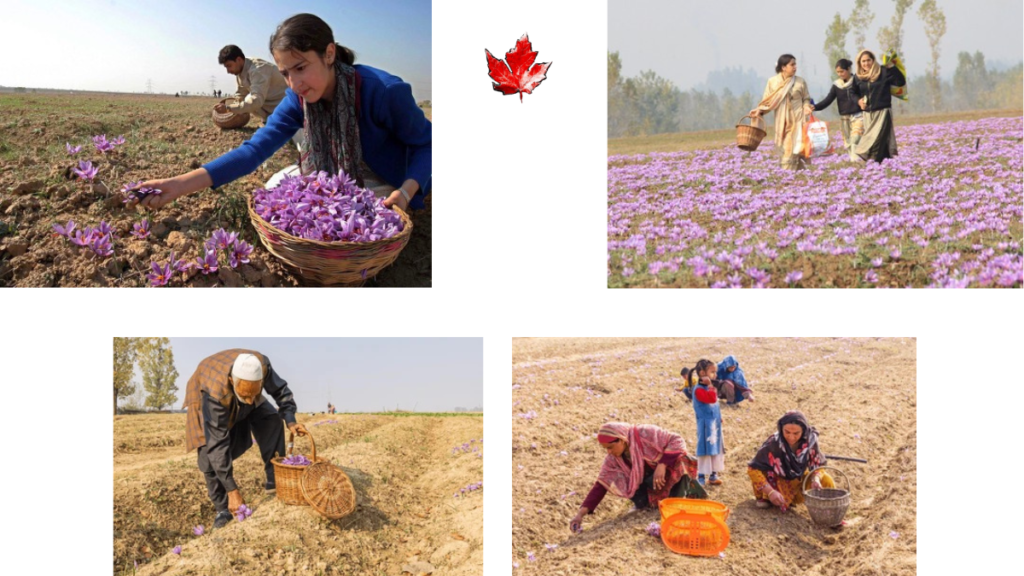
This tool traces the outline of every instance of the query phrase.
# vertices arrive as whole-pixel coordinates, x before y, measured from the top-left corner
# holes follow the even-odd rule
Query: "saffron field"
[[[185,414],[147,414],[114,416],[113,574],[120,575],[254,574],[263,575],[395,574],[429,572],[469,576],[483,573],[483,421],[481,413],[453,415],[299,414],[296,418],[314,435],[317,456],[337,465],[349,476],[357,492],[357,508],[352,514],[331,522],[307,507],[287,505],[263,492],[265,477],[257,445],[233,462],[234,477],[252,515],[212,531],[215,512],[194,452],[184,453]],[[295,454],[311,455],[307,439],[295,438]]]
[[[512,576],[559,574],[582,576],[672,574],[790,575],[794,574],[914,576],[917,572],[917,498],[916,343],[914,339],[843,338],[700,338],[662,339],[628,338],[514,339],[512,351]],[[711,498],[730,507],[731,542],[721,557],[699,558],[675,554],[645,529],[661,517],[655,510],[632,511],[632,502],[609,494],[583,522],[583,532],[574,535],[568,526],[594,483],[606,454],[595,438],[600,425],[609,421],[657,425],[681,435],[691,453],[695,450],[696,426],[693,407],[675,388],[683,383],[678,371],[704,357],[719,363],[726,355],[736,355],[756,399],[721,408],[725,453],[724,484],[708,488]],[[790,409],[800,409],[819,432],[819,447],[827,454],[868,459],[869,465],[829,460],[847,475],[853,489],[842,529],[820,528],[811,521],[804,503],[785,511],[756,509],[746,466],[783,414]]]
[[[1022,117],[976,119],[896,126],[899,156],[880,163],[851,162],[841,153],[815,159],[809,170],[790,172],[780,169],[770,132],[756,152],[746,153],[733,145],[668,153],[655,152],[608,157],[608,287],[764,288],[769,287],[1022,287]],[[836,149],[841,151],[841,136],[834,134]]]
[[[0,108],[6,113],[0,121],[0,287],[101,286],[129,287],[148,286],[296,286],[303,282],[261,245],[247,211],[247,199],[276,172],[298,161],[298,151],[290,144],[278,151],[256,171],[216,190],[207,189],[152,212],[125,208],[123,186],[139,181],[168,178],[189,172],[244,143],[261,124],[255,116],[241,129],[219,130],[209,117],[215,98],[136,95],[0,94]],[[426,210],[411,212],[414,228],[409,243],[393,265],[365,283],[369,286],[429,286],[431,282],[431,201],[428,197]],[[211,255],[206,244],[219,241],[220,248]]]

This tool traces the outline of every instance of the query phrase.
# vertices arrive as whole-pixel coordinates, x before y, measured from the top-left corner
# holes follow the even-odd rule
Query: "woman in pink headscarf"
[[[607,452],[596,482],[570,525],[570,529],[575,532],[581,530],[582,517],[594,511],[607,492],[632,500],[637,509],[642,509],[654,506],[667,497],[678,497],[690,483],[681,481],[685,477],[693,478],[696,474],[696,460],[688,456],[684,441],[680,435],[653,425],[635,426],[619,422],[609,422],[600,427],[597,440]]]

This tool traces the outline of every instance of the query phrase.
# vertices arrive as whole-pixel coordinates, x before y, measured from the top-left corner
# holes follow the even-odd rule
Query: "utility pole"
[[[211,74],[210,79],[210,92],[212,96],[215,91],[216,81],[216,80],[215,76]]]
[[[147,79],[147,93],[153,93],[152,79]]]

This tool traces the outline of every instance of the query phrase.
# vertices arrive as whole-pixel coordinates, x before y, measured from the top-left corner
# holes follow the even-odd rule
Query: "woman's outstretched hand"
[[[573,533],[577,533],[582,531],[582,520],[585,512],[581,509],[571,521],[570,524],[570,529]]]
[[[142,207],[150,210],[159,209],[188,193],[180,183],[173,178],[170,179],[159,179],[142,182],[136,189],[144,187],[157,189],[162,192],[159,194],[151,194],[141,200],[133,197],[125,206],[131,208],[141,203]]]
[[[397,189],[389,195],[383,202],[384,206],[389,208],[396,205],[404,211],[407,211],[408,204],[401,192],[401,189]]]

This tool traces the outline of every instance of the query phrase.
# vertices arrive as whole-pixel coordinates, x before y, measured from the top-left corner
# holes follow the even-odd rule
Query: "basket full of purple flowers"
[[[288,455],[284,457],[274,457],[271,461],[274,467],[277,498],[287,504],[305,506],[309,505],[302,492],[300,481],[308,466],[323,459],[316,458],[315,443],[311,434],[306,434],[310,441],[312,448],[312,452],[309,458],[302,455],[293,455],[294,443],[294,433],[289,432]]]
[[[284,178],[277,187],[270,189],[257,189],[249,200],[249,215],[266,249],[307,282],[322,285],[360,285],[394,262],[408,243],[413,227],[410,218],[397,207],[389,208],[369,190],[360,187],[344,173],[334,176],[320,172],[307,176],[291,176]]]

